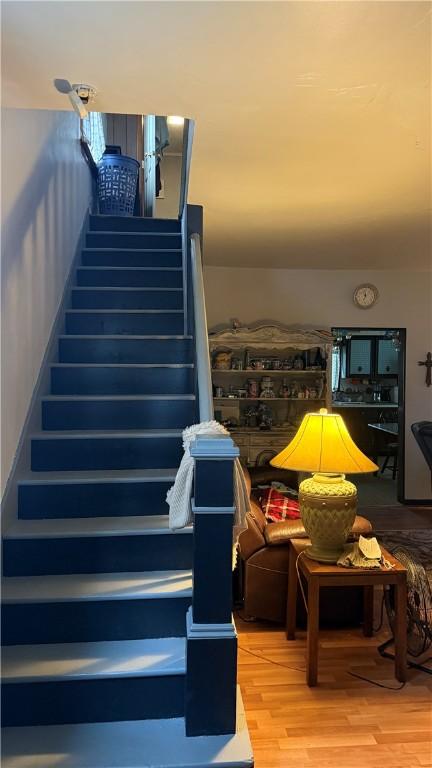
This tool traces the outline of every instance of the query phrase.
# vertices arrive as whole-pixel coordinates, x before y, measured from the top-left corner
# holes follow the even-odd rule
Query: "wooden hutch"
[[[209,343],[211,360],[215,418],[226,425],[240,450],[242,458],[249,466],[267,460],[285,446],[294,435],[305,413],[324,407],[331,408],[331,362],[332,336],[329,330],[321,330],[293,327],[270,321],[259,321],[247,326],[233,325],[219,327],[209,332]]]

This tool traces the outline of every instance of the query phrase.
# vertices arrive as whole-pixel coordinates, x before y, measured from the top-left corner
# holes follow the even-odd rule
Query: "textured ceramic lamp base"
[[[335,563],[343,552],[348,537],[352,529],[356,514],[357,504],[357,490],[355,485],[345,479],[344,475],[316,474],[300,483],[299,491],[300,513],[305,530],[311,541],[311,546],[306,549],[305,553],[309,558],[326,563]]]

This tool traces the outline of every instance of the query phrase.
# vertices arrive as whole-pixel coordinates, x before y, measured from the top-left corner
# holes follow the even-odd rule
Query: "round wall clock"
[[[363,284],[354,289],[353,300],[356,306],[362,309],[368,309],[372,307],[376,302],[379,296],[378,289],[374,285],[370,284]]]

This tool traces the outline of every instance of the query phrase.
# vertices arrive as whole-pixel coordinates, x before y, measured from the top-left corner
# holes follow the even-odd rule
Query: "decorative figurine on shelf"
[[[299,389],[297,381],[293,381],[290,386],[289,396],[290,398],[297,399],[299,394]]]
[[[261,386],[260,399],[270,399],[275,398],[275,393],[273,389],[273,385],[272,381],[270,377],[263,377],[261,381]]]
[[[319,378],[315,380],[315,384],[317,395],[316,395],[318,399],[321,399],[323,394],[324,387],[324,383],[323,378]]]
[[[271,430],[272,426],[273,419],[273,415],[272,411],[269,406],[264,403],[260,403],[257,410],[257,425],[260,430]]]
[[[231,368],[231,364],[232,352],[225,350],[220,350],[215,354],[214,359],[214,368],[218,370],[228,370]]]
[[[281,387],[279,393],[279,397],[281,398],[288,399],[290,396],[290,388],[287,384],[285,380]]]
[[[247,397],[253,399],[258,398],[258,381],[255,379],[248,379],[247,382]]]
[[[317,350],[314,362],[313,364],[315,368],[321,369],[325,369],[326,368],[326,364],[325,357],[323,357],[322,352],[320,347],[317,347]]]
[[[257,409],[253,406],[252,406],[244,411],[244,426],[251,428],[257,428]]]

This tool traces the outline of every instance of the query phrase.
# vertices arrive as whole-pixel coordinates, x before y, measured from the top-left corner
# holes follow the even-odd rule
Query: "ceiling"
[[[185,115],[197,120],[189,199],[205,206],[205,260],[207,264],[268,267],[354,269],[427,269],[431,261],[430,209],[431,205],[430,125],[431,109],[431,3],[421,2],[131,2],[35,2],[2,2],[3,49],[2,54],[3,102],[10,107],[65,109],[65,99],[51,86],[55,76],[93,84],[99,90],[95,107],[102,111]]]

